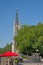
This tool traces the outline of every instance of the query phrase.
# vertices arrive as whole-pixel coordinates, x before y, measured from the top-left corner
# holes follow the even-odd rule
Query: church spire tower
[[[14,37],[16,34],[17,36],[18,31],[20,28],[20,26],[18,16],[18,10],[16,10],[16,16],[15,21],[13,25],[13,39]],[[16,42],[13,40],[12,45],[12,52],[16,52]]]
[[[18,10],[16,10],[16,14],[15,25],[19,25],[18,14]]]
[[[16,10],[16,14],[15,23],[14,27],[15,25],[14,29],[15,27],[15,36],[20,28],[20,26],[18,16],[18,10]]]

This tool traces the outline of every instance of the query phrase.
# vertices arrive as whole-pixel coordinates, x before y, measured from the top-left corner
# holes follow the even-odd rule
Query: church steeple
[[[18,10],[16,10],[16,17],[15,21],[13,25],[13,38],[14,38],[15,35],[17,35],[18,31],[20,28],[20,26],[18,18]],[[15,39],[13,39],[12,46],[12,52],[16,52],[16,42],[13,40]]]
[[[18,14],[18,10],[16,10],[16,14],[15,25],[19,25]]]
[[[18,10],[16,10],[16,16],[14,28],[16,29],[14,29],[15,31],[15,36],[20,28],[20,26],[18,16]]]

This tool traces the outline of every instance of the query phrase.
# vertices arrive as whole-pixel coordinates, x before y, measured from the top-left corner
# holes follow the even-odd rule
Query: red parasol
[[[12,56],[17,56],[19,55],[10,51],[8,51],[0,55],[3,57]]]
[[[1,53],[0,56],[1,58]]]

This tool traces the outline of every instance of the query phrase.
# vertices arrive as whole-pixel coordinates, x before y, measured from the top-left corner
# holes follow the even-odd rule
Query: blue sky
[[[21,25],[27,24],[30,25],[35,25],[39,23],[37,22],[42,22],[43,24],[43,0],[0,0],[0,48],[3,47],[8,43],[12,42],[13,28],[13,22],[15,21],[16,9],[18,9],[18,13],[19,21]]]

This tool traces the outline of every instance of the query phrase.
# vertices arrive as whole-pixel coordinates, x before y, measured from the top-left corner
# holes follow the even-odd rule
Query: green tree
[[[40,36],[38,40],[39,46],[38,44],[38,49],[41,54],[43,54],[43,36]]]
[[[34,30],[35,26],[30,26],[32,27],[26,25],[22,26],[20,30],[19,29],[17,36],[16,34],[14,38],[16,43],[16,48],[20,50],[22,52],[27,53],[31,52],[30,53],[33,51],[32,46],[32,44],[36,41],[36,37],[33,31],[35,30],[35,28]],[[32,30],[32,28],[33,28],[33,29]]]
[[[0,48],[0,53],[3,53],[7,51],[11,51],[11,44],[6,43],[8,44],[3,48]]]
[[[30,52],[31,54],[34,50],[39,49],[40,53],[43,53],[42,51],[43,49],[43,24],[41,23],[37,24],[39,25],[33,26],[35,25],[30,26],[26,25],[22,26],[20,30],[19,30],[17,35],[15,35],[14,39],[16,43],[16,48],[20,50],[20,52],[25,53],[29,52],[28,53]],[[39,46],[41,45],[41,47]],[[39,48],[40,47],[40,50]],[[41,49],[42,49],[42,50],[41,51]]]

